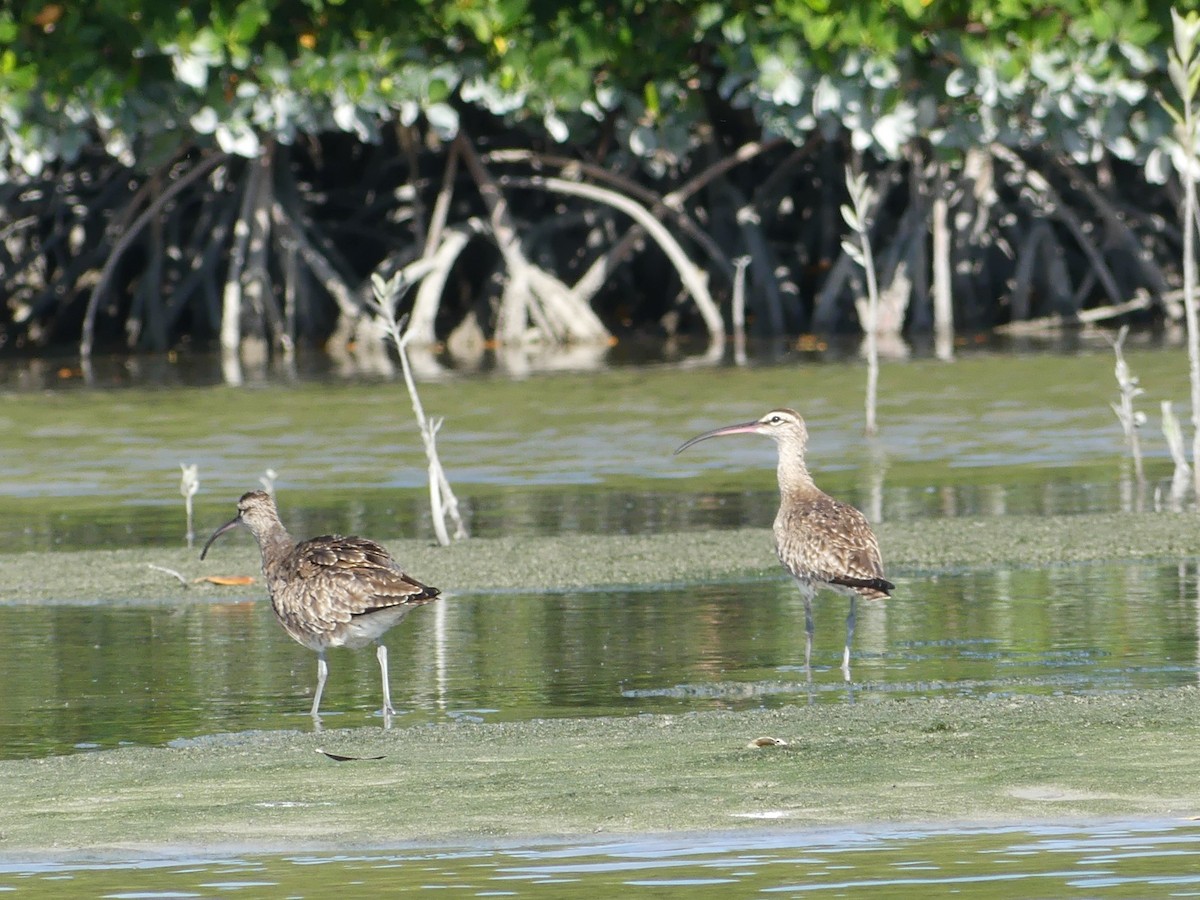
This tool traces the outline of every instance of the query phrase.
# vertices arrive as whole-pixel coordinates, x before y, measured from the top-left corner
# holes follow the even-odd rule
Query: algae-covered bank
[[[1122,815],[1188,816],[1200,810],[1200,745],[1194,688],[1131,696],[1029,698],[985,701],[944,700],[801,707],[770,711],[493,724],[452,724],[387,731],[372,728],[314,734],[281,732],[218,737],[175,748],[140,748],[0,764],[6,797],[0,812],[0,851],[139,851],[187,846],[260,849],[348,847],[619,833],[727,829],[783,820],[800,828],[824,824],[929,821],[1003,822]],[[748,747],[762,735],[783,739],[788,746]],[[337,762],[321,751],[360,759]]]
[[[622,585],[657,585],[752,577],[782,577],[767,529],[741,529],[605,536],[586,534],[473,539],[442,548],[410,539],[385,542],[407,568],[452,594],[470,591],[551,591]],[[1100,513],[1060,516],[927,519],[882,523],[877,528],[889,575],[918,582],[901,592],[919,603],[919,581],[923,574],[952,569],[1044,565],[1143,558],[1170,559],[1200,555],[1200,528],[1194,515],[1179,513],[1131,514]],[[208,574],[257,573],[259,556],[252,542],[223,546],[220,558],[201,563],[195,550],[161,548],[0,554],[0,603],[94,602],[165,602],[202,597],[226,598],[263,593],[262,587],[184,586]],[[168,571],[185,579],[183,586]]]
[[[1194,687],[1071,695],[906,698],[860,693],[847,686],[845,702],[798,703],[782,708],[483,723],[444,720],[410,727],[310,731],[260,731],[37,759],[0,761],[0,854],[125,852],[186,847],[317,848],[754,827],[764,822],[802,827],[839,823],[959,821],[1013,822],[1086,817],[1200,815],[1200,694]],[[414,542],[388,542],[409,565],[454,595],[499,590],[549,591],[588,586],[781,577],[764,529],[742,529],[635,536],[566,536],[472,540],[443,550]],[[1139,558],[1184,561],[1200,552],[1200,540],[1191,515],[1100,515],[886,522],[878,529],[890,571],[899,584],[894,604],[920,604],[923,581],[956,568],[1067,564]],[[151,565],[177,569],[188,581],[203,574],[254,573],[257,554],[245,543],[230,542],[217,564],[199,562],[193,553],[155,549],[0,555],[0,582],[5,603],[102,602],[172,603],[263,596],[263,587],[184,586]],[[786,745],[749,746],[766,735]],[[821,670],[815,678],[838,683],[838,674]],[[654,603],[653,590],[637,602]]]

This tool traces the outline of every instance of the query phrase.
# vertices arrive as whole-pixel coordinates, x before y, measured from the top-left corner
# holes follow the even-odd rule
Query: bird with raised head
[[[238,501],[238,515],[214,532],[202,550],[201,560],[217,538],[240,525],[245,525],[257,541],[272,608],[279,623],[294,640],[318,653],[318,681],[310,713],[316,719],[328,674],[326,650],[331,647],[360,648],[374,642],[381,672],[385,721],[396,712],[391,703],[388,673],[388,651],[381,638],[414,608],[434,600],[441,591],[420,582],[404,572],[384,547],[371,540],[352,536],[326,535],[295,543],[281,522],[273,496],[258,490],[245,493]]]
[[[698,442],[715,437],[749,433],[770,436],[777,445],[780,504],[773,528],[777,555],[800,589],[805,608],[806,630],[805,668],[810,670],[813,633],[812,602],[818,587],[825,586],[849,596],[850,602],[842,668],[848,680],[850,649],[856,623],[857,599],[880,600],[888,598],[895,585],[884,578],[879,544],[869,523],[859,510],[826,494],[815,485],[805,459],[808,435],[804,419],[792,409],[782,408],[772,410],[756,420],[711,430],[688,440],[674,452],[678,453]]]

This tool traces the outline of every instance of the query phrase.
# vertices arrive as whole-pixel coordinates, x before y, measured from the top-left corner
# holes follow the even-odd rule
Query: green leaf
[[[812,47],[819,48],[826,46],[836,32],[838,25],[836,19],[830,17],[814,18],[806,21],[804,25],[805,38]]]
[[[439,78],[434,78],[429,82],[426,94],[426,99],[431,103],[442,103],[450,98],[452,91],[452,87],[446,80]]]
[[[257,35],[261,28],[267,25],[270,21],[270,16],[263,0],[246,0],[238,6],[228,32],[228,38],[236,43],[243,44],[251,42]]]
[[[1159,41],[1161,33],[1159,26],[1154,21],[1136,21],[1123,24],[1120,30],[1120,36],[1123,41],[1139,47],[1144,47]]]
[[[704,32],[723,23],[727,15],[724,5],[717,3],[704,3],[696,14],[695,21],[699,30]]]
[[[652,81],[647,81],[643,89],[643,98],[647,111],[653,119],[658,119],[661,114],[661,107],[660,98],[657,85]]]
[[[1098,40],[1103,41],[1112,40],[1117,33],[1116,24],[1112,16],[1109,12],[1103,9],[1095,9],[1087,20],[1093,36]]]
[[[1178,127],[1184,127],[1184,118],[1180,111],[1173,106],[1160,96],[1158,99],[1161,107],[1166,111]]]

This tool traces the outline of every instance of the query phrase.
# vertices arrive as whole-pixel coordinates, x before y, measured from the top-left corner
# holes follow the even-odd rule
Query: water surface
[[[1197,566],[1142,562],[952,573],[902,582],[892,602],[861,606],[848,685],[839,668],[847,602],[823,593],[817,601],[812,681],[803,670],[803,608],[792,583],[781,579],[612,591],[457,595],[418,610],[389,634],[392,690],[400,728],[460,717],[483,721],[773,707],[814,702],[869,702],[933,696],[1000,696],[1025,693],[1125,691],[1195,683],[1197,676]],[[0,606],[10,671],[0,702],[0,757],[27,757],[133,744],[159,745],[199,735],[257,729],[308,729],[316,656],[283,634],[256,584],[241,602],[159,606],[109,605]],[[373,652],[333,650],[323,708],[329,728],[379,724],[380,683]]]
[[[1111,356],[1100,353],[1070,357],[971,358],[951,364],[922,361],[883,368],[879,437],[862,438],[863,371],[856,366],[767,366],[749,369],[634,369],[513,381],[474,377],[439,381],[422,386],[425,409],[446,420],[438,436],[441,458],[475,535],[640,531],[770,522],[774,500],[774,455],[769,440],[750,436],[710,441],[673,456],[684,439],[715,426],[749,419],[776,405],[795,405],[810,421],[810,463],[824,489],[859,506],[873,519],[1092,512],[1154,507],[1154,489],[1171,474],[1165,443],[1155,435],[1157,401],[1187,399],[1186,358],[1177,350],[1132,355],[1151,418],[1143,438],[1151,484],[1140,495],[1131,483],[1121,432],[1108,404],[1114,395]],[[269,384],[258,388],[183,387],[9,393],[0,402],[0,550],[179,543],[185,532],[179,464],[199,466],[198,529],[211,529],[229,517],[235,499],[273,469],[285,518],[297,533],[365,531],[376,537],[431,534],[425,492],[425,459],[402,385],[378,381]]]
[[[456,896],[558,898],[622,896],[643,897],[852,896],[861,897],[1079,897],[1144,898],[1196,896],[1200,891],[1200,826],[1190,821],[1138,821],[1030,827],[871,828],[806,831],[767,830],[493,847],[455,847],[334,853],[216,854],[105,859],[73,863],[0,861],[0,889],[18,896],[61,896],[65,893],[114,898],[245,896],[323,897],[339,890],[378,895],[406,891],[443,891]]]

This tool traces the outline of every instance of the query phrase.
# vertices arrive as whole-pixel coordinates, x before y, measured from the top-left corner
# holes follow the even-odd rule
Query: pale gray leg
[[[386,646],[381,642],[377,644],[377,658],[380,667],[382,680],[383,704],[382,714],[386,717],[396,714],[391,702],[388,671],[388,652]]]
[[[328,668],[325,656],[324,651],[318,651],[318,682],[316,691],[310,713],[313,718],[317,718],[320,702],[327,679]]]
[[[853,592],[850,596],[850,606],[849,613],[847,617],[847,633],[842,665],[845,680],[850,681],[850,648],[856,624],[856,612],[857,594]]]
[[[805,609],[806,644],[805,657],[805,668],[811,671],[811,655],[814,633],[814,623],[812,613],[812,608],[813,592],[802,587],[801,591]]]

